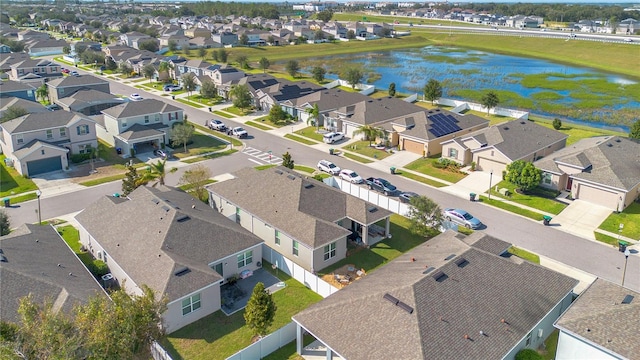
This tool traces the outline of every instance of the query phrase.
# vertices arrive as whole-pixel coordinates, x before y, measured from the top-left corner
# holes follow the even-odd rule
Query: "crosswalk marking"
[[[242,152],[250,156],[260,160],[268,164],[282,165],[282,159],[273,155],[251,147],[246,147]],[[256,160],[248,159],[254,162]]]

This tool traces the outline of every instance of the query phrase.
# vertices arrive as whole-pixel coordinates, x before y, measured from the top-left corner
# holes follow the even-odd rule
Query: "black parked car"
[[[404,192],[400,194],[399,197],[400,202],[405,203],[410,203],[411,198],[419,196],[419,195],[413,192]]]

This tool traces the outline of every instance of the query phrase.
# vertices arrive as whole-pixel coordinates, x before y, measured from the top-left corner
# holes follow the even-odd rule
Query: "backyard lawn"
[[[57,231],[91,273],[97,278],[107,273],[106,264],[102,261],[92,257],[91,253],[81,250],[81,244],[79,240],[79,231],[74,227],[70,225],[59,227],[58,226]]]
[[[553,199],[556,195],[556,191],[549,190],[539,187],[531,190],[526,194],[521,194],[516,192],[516,186],[508,181],[502,181],[495,185],[498,189],[505,188],[509,190],[510,195],[506,197],[495,191],[495,186],[490,189],[492,196],[499,197],[546,212],[554,214],[558,214],[568,206]]]
[[[567,146],[568,146],[582,139],[598,136],[611,135],[615,135],[626,136],[626,134],[608,130],[598,129],[590,127],[566,123],[563,124],[559,131],[568,135],[567,142]],[[547,119],[543,119],[535,116],[530,116],[530,120],[534,121],[538,124],[549,128],[553,128],[552,121]]]
[[[467,176],[463,173],[450,171],[446,169],[440,169],[433,166],[433,163],[438,161],[439,158],[431,157],[429,158],[421,158],[405,166],[405,168],[411,170],[415,171],[441,179],[447,181],[451,183],[455,183]]]
[[[191,138],[193,142],[187,146],[188,153],[184,153],[184,146],[175,146],[174,149],[173,155],[179,158],[183,158],[185,157],[204,154],[221,150],[227,147],[225,143],[210,136],[195,132]]]
[[[296,134],[321,142],[323,141],[323,135],[318,133],[317,132],[318,129],[314,126],[310,126],[294,132]]]
[[[252,335],[250,329],[246,326],[242,310],[230,316],[226,316],[222,311],[218,311],[168,335],[161,341],[161,345],[169,352],[174,360],[184,359],[195,360],[224,359],[251,344]],[[277,305],[277,309],[274,321],[270,329],[275,330],[289,323],[293,315],[322,299],[322,297],[281,271],[276,274],[268,262],[263,261],[263,269],[270,272],[286,283],[286,287],[274,293],[273,298]]]
[[[375,148],[376,147],[370,146],[370,141],[358,141],[343,147],[344,149],[372,158],[379,159],[383,159],[391,155],[391,154],[384,150],[380,150]]]
[[[640,203],[634,202],[621,213],[613,213],[601,224],[599,228],[607,231],[637,240],[640,240]],[[619,228],[620,224],[624,224],[622,231],[620,233]]]
[[[20,175],[13,167],[6,167],[4,160],[6,155],[0,155],[0,180],[0,197],[4,198],[5,197],[30,191],[34,191],[38,189],[33,181]]]

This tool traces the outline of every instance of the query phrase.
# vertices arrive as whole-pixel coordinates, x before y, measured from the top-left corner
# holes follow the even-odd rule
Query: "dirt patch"
[[[322,277],[323,280],[340,289],[348,285],[354,281],[358,280],[366,275],[365,269],[356,268],[354,264],[347,264],[335,270],[331,274],[327,274]]]
[[[95,173],[91,173],[92,167],[90,163],[82,164],[73,166],[67,173],[69,177],[71,182],[76,183],[81,183],[87,181],[116,175],[125,174],[127,170],[115,166],[111,164],[96,162],[93,168],[98,171]]]

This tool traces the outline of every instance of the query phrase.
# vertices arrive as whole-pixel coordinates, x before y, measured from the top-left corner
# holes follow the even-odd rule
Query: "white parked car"
[[[135,101],[139,101],[143,100],[143,97],[137,93],[134,93],[129,96],[129,98],[130,100]]]
[[[345,169],[341,171],[340,170],[339,177],[344,180],[355,184],[359,184],[363,182],[364,181],[362,177],[358,175],[355,171],[346,169]]]
[[[248,132],[241,127],[236,127],[231,130],[230,131],[230,135],[233,135],[238,137],[239,138],[247,138],[248,134]]]
[[[318,162],[317,166],[318,170],[323,171],[329,173],[333,175],[337,175],[339,174],[341,170],[338,166],[331,162],[327,160],[322,160]]]
[[[332,132],[325,134],[323,137],[323,142],[328,144],[332,144],[333,143],[344,139],[344,134],[340,132]]]

